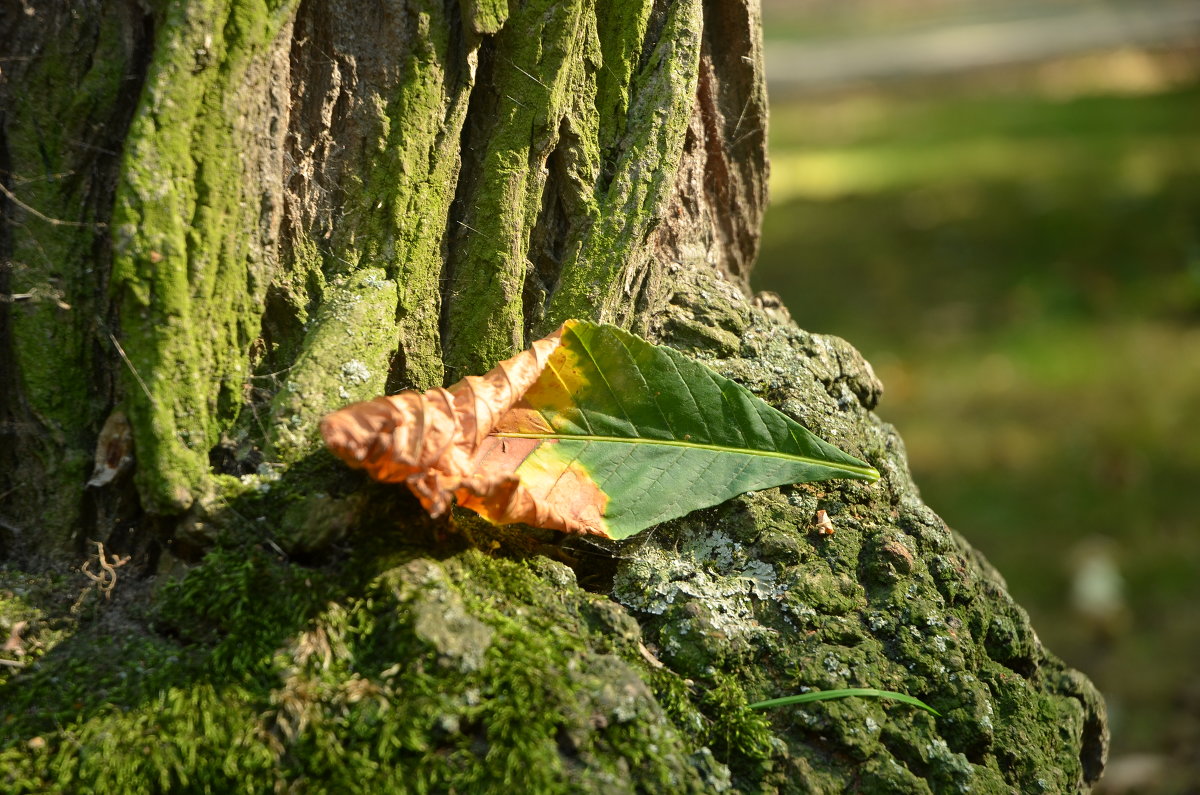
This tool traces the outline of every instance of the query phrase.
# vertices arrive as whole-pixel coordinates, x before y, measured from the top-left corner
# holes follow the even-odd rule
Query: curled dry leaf
[[[452,499],[498,524],[520,523],[572,532],[603,534],[600,516],[604,498],[586,477],[579,478],[578,489],[567,489],[567,482],[524,481],[513,473],[537,443],[494,436],[503,427],[518,430],[525,413],[512,410],[542,373],[551,354],[561,345],[562,328],[516,356],[503,362],[483,376],[468,376],[448,389],[436,388],[423,393],[410,391],[358,403],[324,417],[320,429],[328,447],[352,467],[365,469],[377,481],[406,483],[433,517],[446,512]]]
[[[126,415],[121,410],[114,410],[107,418],[99,434],[94,459],[93,473],[86,486],[98,488],[109,484],[119,475],[130,468],[134,462],[132,429]]]
[[[29,621],[17,621],[12,626],[9,637],[0,648],[0,653],[12,654],[16,656],[23,656],[25,653],[25,649],[21,639],[21,635],[28,626]]]
[[[320,429],[329,448],[352,467],[361,468],[381,482],[405,482],[432,515],[444,514],[453,499],[496,523],[523,523],[562,531],[626,538],[650,526],[749,491],[781,484],[839,477],[875,480],[877,471],[821,440],[738,385],[669,348],[657,347],[619,329],[574,320],[483,376],[469,376],[448,389],[402,393],[348,406],[323,418]]]

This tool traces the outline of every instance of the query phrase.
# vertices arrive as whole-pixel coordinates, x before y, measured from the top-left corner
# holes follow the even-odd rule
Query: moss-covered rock
[[[10,682],[2,711],[9,738],[0,754],[5,792],[190,790],[261,791],[303,783],[310,790],[337,792],[424,791],[708,791],[729,778],[694,730],[704,719],[682,701],[672,715],[656,697],[655,677],[641,651],[639,625],[605,598],[580,589],[570,568],[541,558],[518,562],[469,550],[440,561],[400,553],[375,576],[339,572],[355,584],[335,583],[329,572],[308,571],[257,549],[215,549],[204,564],[161,590],[155,615],[116,623],[121,604],[96,604],[91,619],[77,622],[75,635]],[[4,621],[31,613],[27,605],[6,598]]]
[[[864,363],[843,343],[803,332],[709,283],[701,291],[681,282],[674,312],[718,294],[738,307],[719,316],[742,318],[740,355],[707,360],[884,473],[876,485],[836,481],[755,492],[648,531],[625,544],[553,543],[555,533],[495,532],[469,520],[460,533],[436,522],[415,535],[385,510],[347,531],[340,511],[316,512],[340,527],[335,548],[309,539],[305,554],[323,561],[307,567],[287,558],[250,523],[226,516],[203,563],[162,583],[148,612],[136,599],[93,595],[82,609],[59,596],[57,619],[19,599],[4,600],[0,627],[30,615],[65,638],[27,668],[10,670],[2,692],[6,791],[205,789],[256,791],[299,786],[318,791],[739,791],[1070,792],[1086,789],[1102,766],[1105,738],[1103,703],[1088,681],[1047,652],[996,572],[916,497],[898,437],[862,404],[879,393]],[[755,701],[809,690],[876,687],[915,695],[940,710],[940,717],[888,700],[845,699],[759,712],[747,707]],[[252,489],[230,504],[239,515],[269,510],[270,495]],[[346,507],[339,489],[357,488],[349,477],[322,499]],[[815,527],[815,511],[825,510],[835,526],[831,536]],[[89,580],[65,578],[59,591],[87,589]],[[402,515],[413,507],[402,500],[387,509]],[[689,313],[694,325],[713,314]]]

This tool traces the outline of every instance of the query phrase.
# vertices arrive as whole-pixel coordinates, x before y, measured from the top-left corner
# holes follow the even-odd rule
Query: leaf
[[[121,411],[115,410],[108,416],[99,434],[95,453],[93,474],[86,486],[92,488],[105,487],[133,465],[133,440],[132,429],[126,415]]]
[[[574,320],[483,376],[469,376],[448,389],[403,393],[349,406],[325,417],[320,428],[329,448],[352,467],[362,468],[379,481],[406,483],[434,516],[442,514],[453,499],[496,523],[522,522],[536,526],[623,539],[653,525],[723,501],[737,494],[783,484],[834,478],[878,479],[876,470],[822,441],[739,385],[671,349],[656,346],[614,327]]]
[[[939,718],[942,714],[927,704],[912,696],[892,691],[863,688],[844,689],[821,691],[812,691],[807,693],[777,698],[754,703],[747,705],[751,709],[765,709],[796,704],[850,697],[869,697],[896,700],[926,710]]]

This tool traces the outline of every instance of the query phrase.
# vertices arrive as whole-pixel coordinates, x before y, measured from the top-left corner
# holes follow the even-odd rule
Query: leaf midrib
[[[517,438],[551,440],[598,442],[622,444],[643,444],[689,448],[721,453],[775,458],[849,472],[857,473],[873,480],[880,478],[878,471],[870,467],[860,467],[834,462],[828,460],[779,452],[675,440],[650,439],[643,437],[619,437],[590,435],[498,432],[490,435],[500,438]]]

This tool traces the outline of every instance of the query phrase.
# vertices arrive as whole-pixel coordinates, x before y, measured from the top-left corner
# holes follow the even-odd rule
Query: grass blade
[[[859,688],[818,691],[766,700],[750,704],[749,709],[765,709],[812,702],[850,697],[862,697],[888,699],[896,700],[925,710],[936,716],[942,716],[937,710],[916,698],[905,694],[886,690]]]

